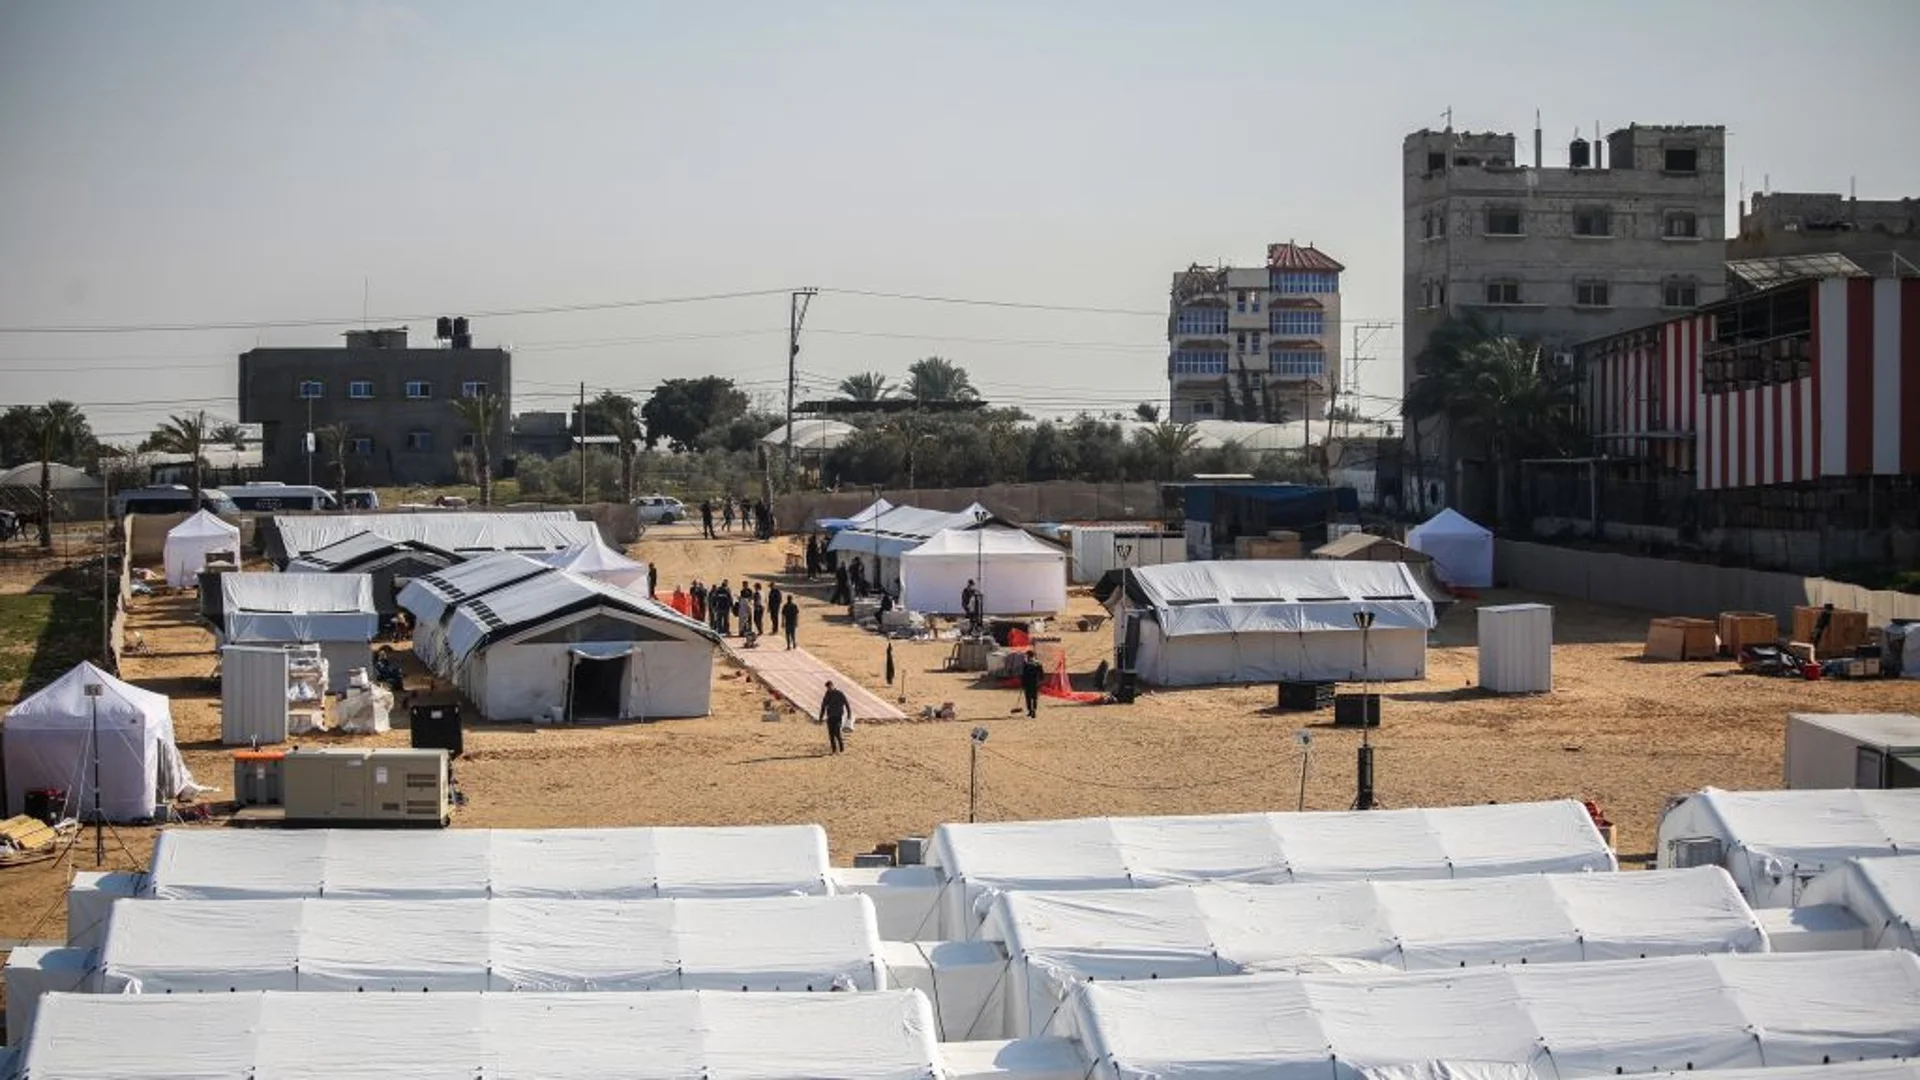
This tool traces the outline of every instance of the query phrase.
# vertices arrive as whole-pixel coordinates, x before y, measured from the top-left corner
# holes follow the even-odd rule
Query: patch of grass
[[[98,651],[101,638],[99,598],[65,591],[27,594],[0,595],[0,688],[18,685],[14,700],[24,697],[60,676],[81,659],[99,661]]]

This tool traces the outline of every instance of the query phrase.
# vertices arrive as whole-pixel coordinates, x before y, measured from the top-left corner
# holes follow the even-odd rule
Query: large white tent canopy
[[[770,991],[885,990],[874,907],[864,895],[610,901],[529,899],[386,901],[295,899],[251,901],[118,901],[99,957],[92,990],[111,993],[226,992],[230,989],[314,991],[640,991],[697,989]]]
[[[1669,809],[1659,822],[1657,856],[1662,867],[1714,862],[1724,865],[1754,907],[1798,907],[1803,886],[1822,871],[1851,859],[1920,852],[1920,789],[1888,790],[1814,790],[1731,792],[1708,787]]]
[[[1163,564],[1128,571],[1112,602],[1144,608],[1136,668],[1147,681],[1163,686],[1304,679],[1410,679],[1424,676],[1426,633],[1436,624],[1433,607],[1405,563],[1308,560],[1247,560]],[[1124,645],[1127,619],[1115,619],[1116,645]],[[1372,616],[1372,626],[1364,635],[1354,618],[1363,612]]]
[[[985,939],[1004,941],[1013,965],[1008,978],[1009,1035],[1040,1031],[1079,983],[1233,975],[1350,959],[1408,971],[1504,964],[1534,964],[1712,953],[1766,952],[1767,936],[1723,869],[1709,868],[1643,873],[1546,874],[1455,880],[1330,882],[1290,885],[1216,883],[1153,889],[1005,893],[980,932]]]
[[[1800,907],[1831,905],[1843,907],[1865,925],[1864,945],[1872,949],[1904,949],[1920,953],[1920,854],[1892,857],[1851,859],[1825,871],[1808,883],[1800,897]]]
[[[733,827],[666,827],[524,830],[461,829],[442,832],[169,830],[159,836],[142,896],[169,899],[249,899],[310,897],[380,899],[445,899],[465,897],[620,899],[832,893],[826,836],[818,825]]]
[[[65,815],[90,816],[94,805],[96,755],[100,811],[108,821],[123,822],[152,818],[157,806],[197,790],[176,744],[168,698],[125,682],[85,661],[8,710],[5,722],[4,757],[8,815],[22,814],[27,791],[50,788],[66,792]],[[100,686],[98,697],[87,696],[89,685]]]
[[[515,551],[548,552],[569,549],[599,539],[598,527],[565,511],[487,512],[427,512],[362,515],[277,515],[273,521],[279,537],[277,558],[283,563],[366,531],[394,540],[420,542],[447,552]]]
[[[781,424],[759,440],[764,447],[784,449],[790,437],[793,450],[798,454],[816,455],[837,448],[858,433],[859,429],[843,422],[820,417],[794,419],[791,424]]]
[[[242,564],[241,530],[206,510],[202,509],[169,530],[163,543],[163,562],[168,586],[184,587],[195,583],[209,556],[221,554],[230,555],[234,566]]]
[[[378,621],[371,578],[365,574],[231,573],[220,575],[221,611],[225,640],[236,643],[356,641],[365,644],[376,634]]]
[[[640,596],[649,596],[649,565],[633,559],[609,546],[597,537],[591,544],[583,544],[565,551],[544,554],[537,557],[540,561],[583,577],[591,578]]]
[[[451,660],[447,652],[447,624],[452,611],[461,604],[521,581],[540,575],[558,572],[557,568],[528,556],[516,553],[498,553],[479,556],[429,575],[416,578],[401,590],[396,603],[414,617],[413,643],[416,654],[428,667],[437,671],[448,670]]]
[[[829,551],[850,555],[894,559],[926,542],[938,533],[950,529],[971,529],[989,512],[977,502],[955,513],[910,506],[897,506],[881,500],[855,518],[853,526],[837,532],[829,544]]]
[[[1407,532],[1407,546],[1431,556],[1437,577],[1449,585],[1468,587],[1490,587],[1493,583],[1494,537],[1490,531],[1448,507]]]
[[[1077,1026],[1095,1078],[1204,1076],[1212,1080],[1369,1080],[1379,1077],[1487,1080],[1590,1077],[1755,1066],[1816,1065],[1828,1060],[1905,1057],[1920,1051],[1920,958],[1904,951],[1696,957],[1499,967],[1425,973],[1256,975],[1239,978],[1097,983],[1076,996]]]
[[[563,1080],[791,1080],[807,1076],[849,1080],[943,1080],[932,1015],[926,998],[916,992],[771,994],[675,991],[654,993],[518,994],[506,993],[102,995],[56,993],[45,1001],[15,1069],[35,1080],[178,1080],[186,1077],[261,1080]]]
[[[1065,550],[1038,539],[1022,530],[1003,526],[945,530],[901,555],[902,602],[910,611],[957,614],[962,612],[960,597],[970,579],[982,590],[984,609],[988,615],[1019,615],[1056,613],[1066,611],[1067,556]]]
[[[945,937],[971,937],[992,897],[1001,891],[1138,888],[1227,880],[1273,883],[1375,879],[1424,879],[1615,870],[1614,856],[1580,802],[1568,801],[1355,812],[1262,813],[1166,817],[1105,818],[940,825],[933,836],[930,859],[945,874]]]

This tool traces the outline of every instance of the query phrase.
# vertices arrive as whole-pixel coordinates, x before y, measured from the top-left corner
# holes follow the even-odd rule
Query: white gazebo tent
[[[9,710],[5,723],[4,757],[9,815],[22,814],[26,792],[37,789],[58,789],[67,793],[65,813],[83,818],[93,812],[95,732],[97,726],[101,814],[109,821],[122,822],[150,819],[159,805],[197,790],[175,743],[168,698],[122,681],[85,661]],[[102,687],[97,697],[87,695],[89,684]]]
[[[537,560],[560,569],[597,580],[640,596],[649,596],[649,564],[633,560],[596,537],[593,541],[564,551],[534,556]]]
[[[229,553],[236,568],[241,562],[241,530],[203,508],[166,533],[163,552],[166,579],[169,586],[182,587],[195,583],[209,555]]]
[[[976,580],[982,592],[986,615],[1050,614],[1066,611],[1067,552],[1018,529],[998,525],[970,529],[946,529],[901,556],[902,602],[910,610],[947,614],[961,614],[960,597],[968,580]]]
[[[1448,507],[1408,532],[1407,545],[1433,558],[1436,575],[1448,585],[1460,587],[1489,587],[1493,585],[1494,538],[1492,532]]]
[[[1424,677],[1427,633],[1436,624],[1432,605],[1405,563],[1307,560],[1197,561],[1146,567],[1125,573],[1125,591],[1115,590],[1107,599],[1117,612],[1114,629],[1116,647],[1127,647],[1127,623],[1139,613],[1138,653],[1131,659],[1142,680],[1161,687],[1302,680],[1406,680]],[[1353,618],[1361,612],[1372,614],[1371,628],[1363,633]]]
[[[371,642],[377,631],[379,621],[371,576],[363,573],[331,574],[291,573],[231,573],[221,575],[221,636],[223,644],[274,645],[317,643],[328,663],[330,692],[347,689],[351,669],[371,667]]]
[[[1843,908],[1863,925],[1862,946],[1869,949],[1902,949],[1920,953],[1920,854],[1884,857],[1852,859],[1827,870],[1809,882],[1800,897],[1801,907],[1834,906]]]

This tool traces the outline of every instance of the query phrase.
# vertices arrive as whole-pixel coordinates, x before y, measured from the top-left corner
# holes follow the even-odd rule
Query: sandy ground
[[[1014,715],[1016,691],[976,687],[971,676],[940,671],[950,643],[896,643],[907,713],[952,700],[959,719],[860,725],[845,756],[827,757],[823,730],[797,714],[772,725],[759,719],[763,694],[731,663],[716,664],[713,715],[705,719],[568,729],[477,725],[456,774],[468,804],[456,817],[457,827],[821,822],[827,829],[836,863],[901,835],[918,835],[968,814],[969,730],[984,722],[992,734],[979,760],[979,815],[984,820],[1118,814],[1163,814],[1295,808],[1301,781],[1300,716],[1274,714],[1272,686],[1148,692],[1131,706],[1079,706],[1046,701],[1037,721]],[[1728,662],[1646,663],[1638,658],[1649,614],[1494,591],[1483,602],[1543,599],[1556,607],[1555,691],[1549,695],[1499,699],[1474,691],[1473,604],[1457,604],[1437,633],[1424,682],[1386,684],[1385,721],[1376,735],[1378,793],[1388,807],[1578,797],[1596,799],[1619,825],[1624,855],[1650,852],[1657,815],[1668,797],[1710,784],[1728,788],[1774,788],[1780,781],[1784,718],[1789,711],[1914,711],[1920,698],[1914,682],[1799,682],[1730,675]],[[218,744],[217,698],[204,681],[214,664],[211,635],[191,623],[190,597],[136,598],[129,619],[154,652],[126,661],[128,678],[172,696],[178,738],[198,780],[230,790],[230,754]],[[654,528],[631,552],[659,564],[662,595],[695,577],[776,579],[786,544],[699,539],[693,526]],[[91,836],[65,861],[0,870],[0,938],[60,938],[65,931],[62,892],[74,869],[94,866]],[[825,586],[799,589],[802,643],[822,659],[885,695],[884,640],[846,624],[842,610],[824,606]],[[1318,714],[1304,804],[1311,809],[1345,809],[1352,801],[1358,733],[1324,726],[1331,714]],[[1073,671],[1085,674],[1111,652],[1111,631],[1063,631]],[[125,828],[109,839],[108,866],[133,868],[148,856],[153,829]],[[405,742],[402,733],[345,740],[358,745]],[[1090,597],[1075,596],[1075,612],[1099,610]]]

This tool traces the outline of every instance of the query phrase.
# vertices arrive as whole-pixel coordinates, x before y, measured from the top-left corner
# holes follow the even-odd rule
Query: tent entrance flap
[[[624,690],[628,680],[631,653],[627,650],[605,655],[575,649],[570,654],[568,717],[570,721],[597,720],[617,720],[623,717]]]

